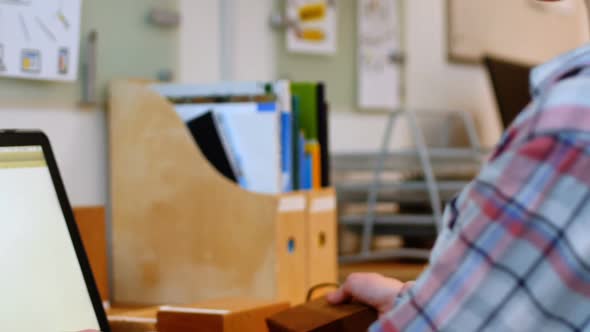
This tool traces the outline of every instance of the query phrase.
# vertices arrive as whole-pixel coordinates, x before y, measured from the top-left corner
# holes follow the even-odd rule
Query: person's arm
[[[370,306],[374,308],[378,311],[380,316],[392,310],[395,306],[399,299],[403,298],[415,283],[413,280],[405,283],[395,279],[387,278],[381,275],[374,273],[352,273],[338,290],[327,295],[328,302],[336,305],[352,299]],[[470,187],[466,187],[446,208],[443,216],[442,227],[431,255],[431,261],[434,261],[439,254],[458,236],[455,224],[458,212],[456,207],[467,195]]]
[[[395,303],[395,299],[407,289],[410,283],[404,283],[398,280],[387,278],[381,275],[374,273],[354,273],[349,275],[346,281],[338,290],[327,295],[328,302],[335,304],[339,304],[352,299],[373,307],[378,311],[380,316],[392,310]]]
[[[432,259],[430,265],[417,282],[371,330],[380,332],[409,331],[489,331],[583,330],[590,327],[590,313],[578,311],[590,300],[590,265],[587,258],[590,253],[590,238],[576,237],[576,231],[588,230],[590,215],[590,155],[587,142],[554,135],[537,136],[506,150],[485,167],[457,204],[457,218],[451,222],[453,229],[444,245]]]
[[[338,290],[327,295],[328,302],[336,305],[350,300],[354,300],[370,306],[374,308],[378,311],[380,316],[393,310],[395,306],[406,294],[414,285],[416,281],[403,282],[374,273],[354,273],[349,275],[344,283]],[[466,195],[469,191],[469,186],[455,199],[448,205],[443,216],[442,229],[437,239],[435,247],[432,252],[431,257],[431,261],[437,260],[435,259],[458,235],[454,224],[458,216],[458,212],[456,206]]]

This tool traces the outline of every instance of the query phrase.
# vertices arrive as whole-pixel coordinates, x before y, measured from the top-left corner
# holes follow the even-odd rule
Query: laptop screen
[[[52,332],[78,331],[86,329],[100,330],[99,324],[66,222],[41,146],[24,146],[20,147],[0,147],[0,261],[2,266],[0,276],[0,331],[23,332],[43,331]]]

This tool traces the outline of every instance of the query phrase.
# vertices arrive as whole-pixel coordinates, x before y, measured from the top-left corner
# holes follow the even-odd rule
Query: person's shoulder
[[[504,134],[490,159],[493,160],[508,151],[518,149],[534,140],[543,137],[551,137],[555,139],[567,139],[572,145],[589,146],[590,140],[590,68],[569,77],[560,80],[552,84],[542,92],[534,95],[531,103],[523,110]]]
[[[532,108],[535,109],[528,117],[526,117],[534,136],[547,135],[553,135],[574,137],[582,139],[590,139],[590,72],[588,69],[578,74],[559,81],[555,83],[540,95],[535,98]]]

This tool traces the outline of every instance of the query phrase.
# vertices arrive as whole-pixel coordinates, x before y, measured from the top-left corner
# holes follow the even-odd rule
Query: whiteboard
[[[401,101],[401,86],[400,68],[399,64],[392,60],[392,56],[401,54],[399,4],[397,0],[358,0],[358,7],[358,85],[359,107],[363,109],[382,109],[393,110],[399,108]]]
[[[0,76],[30,79],[66,81],[73,81],[77,79],[78,69],[81,14],[81,0],[0,0]]]

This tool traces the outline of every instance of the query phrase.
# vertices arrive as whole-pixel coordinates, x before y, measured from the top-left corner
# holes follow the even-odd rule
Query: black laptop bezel
[[[49,140],[45,134],[39,131],[28,131],[2,130],[0,133],[0,147],[41,146],[61,208],[64,217],[69,231],[70,237],[75,249],[76,253],[94,310],[98,322],[102,332],[111,332],[108,322],[89,262],[79,232],[59,171]]]

